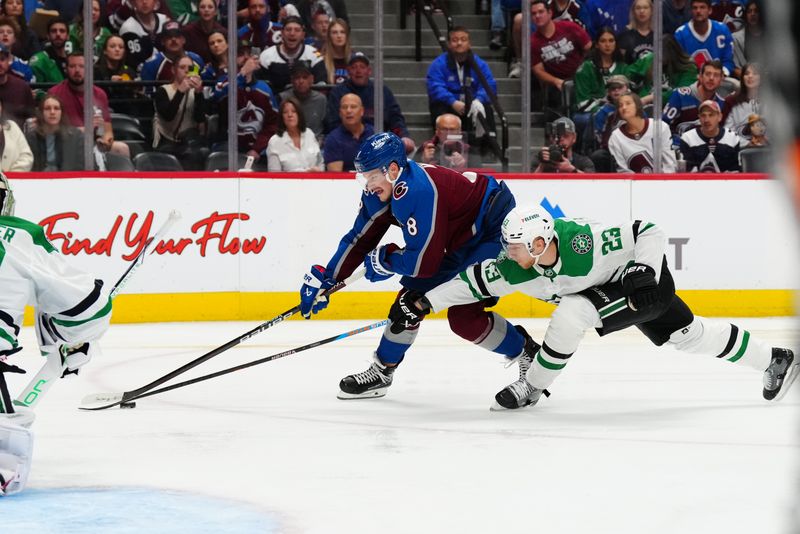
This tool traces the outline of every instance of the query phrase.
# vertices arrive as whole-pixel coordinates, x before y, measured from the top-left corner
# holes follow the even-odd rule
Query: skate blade
[[[780,401],[786,394],[797,377],[800,370],[800,360],[794,362],[790,367],[785,377],[780,391],[773,400],[773,402]]]
[[[340,390],[337,395],[337,398],[343,400],[366,399],[379,398],[385,396],[388,388],[377,388],[379,389],[372,390],[359,394],[353,394],[345,392]]]

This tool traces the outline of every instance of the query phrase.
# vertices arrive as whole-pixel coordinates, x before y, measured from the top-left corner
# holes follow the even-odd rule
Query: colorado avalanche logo
[[[587,234],[583,233],[577,235],[572,239],[571,244],[572,248],[575,253],[582,255],[586,254],[592,250],[593,242],[591,236]]]
[[[402,198],[406,194],[408,190],[407,184],[404,182],[398,182],[395,186],[393,190],[393,199],[398,200]]]
[[[629,158],[628,163],[629,168],[635,173],[648,174],[653,173],[654,165],[652,156],[646,152],[638,152]]]

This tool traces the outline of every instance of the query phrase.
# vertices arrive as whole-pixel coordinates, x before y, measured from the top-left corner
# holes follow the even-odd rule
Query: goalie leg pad
[[[33,435],[31,430],[12,423],[3,416],[0,420],[0,497],[22,492],[26,486],[31,466],[33,447]]]
[[[761,341],[752,337],[748,331],[727,322],[696,316],[689,325],[674,332],[670,335],[669,342],[674,345],[676,349],[695,354],[709,355],[735,363],[747,365],[761,372],[769,366],[771,359],[771,348],[767,346]]]

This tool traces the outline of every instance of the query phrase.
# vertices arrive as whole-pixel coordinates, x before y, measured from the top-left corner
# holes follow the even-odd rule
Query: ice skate
[[[527,333],[522,326],[516,325],[515,327],[520,334],[526,339],[522,353],[515,359],[508,363],[511,365],[515,362],[519,365],[520,378],[496,394],[495,401],[490,409],[496,411],[510,409],[515,409],[536,404],[543,391],[535,388],[527,381],[526,375],[532,364],[536,354],[540,347]]]
[[[789,349],[781,348],[772,348],[772,359],[770,364],[764,373],[763,380],[763,397],[767,400],[773,400],[777,401],[781,400],[793,383],[797,376],[800,362],[794,360],[793,352]]]
[[[385,396],[387,389],[392,383],[392,376],[396,367],[389,367],[383,364],[378,358],[375,353],[373,356],[373,362],[366,371],[347,376],[342,379],[339,384],[340,390],[336,397],[342,399],[376,398]]]

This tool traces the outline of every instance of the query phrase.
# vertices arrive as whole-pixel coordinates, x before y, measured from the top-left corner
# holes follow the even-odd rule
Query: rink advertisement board
[[[34,173],[10,176],[17,200],[17,215],[41,224],[55,247],[82,268],[113,284],[173,209],[183,215],[126,287],[115,306],[115,321],[234,319],[266,319],[295,305],[302,276],[312,263],[326,263],[353,222],[359,205],[360,186],[350,175],[320,176],[214,173],[200,175],[144,173],[129,175],[69,174],[56,177]],[[792,315],[793,293],[797,286],[797,233],[791,206],[782,183],[754,176],[731,179],[627,179],[618,177],[597,179],[557,179],[528,175],[507,175],[505,179],[520,204],[540,203],[555,215],[590,218],[611,224],[634,218],[657,222],[669,236],[667,255],[678,287],[699,313],[710,315]],[[343,304],[329,307],[323,318],[382,317],[399,286],[394,280],[375,285],[363,280],[334,298]],[[504,312],[522,316],[548,314],[551,307],[517,296],[503,299]],[[402,244],[400,232],[394,228],[384,239]]]

